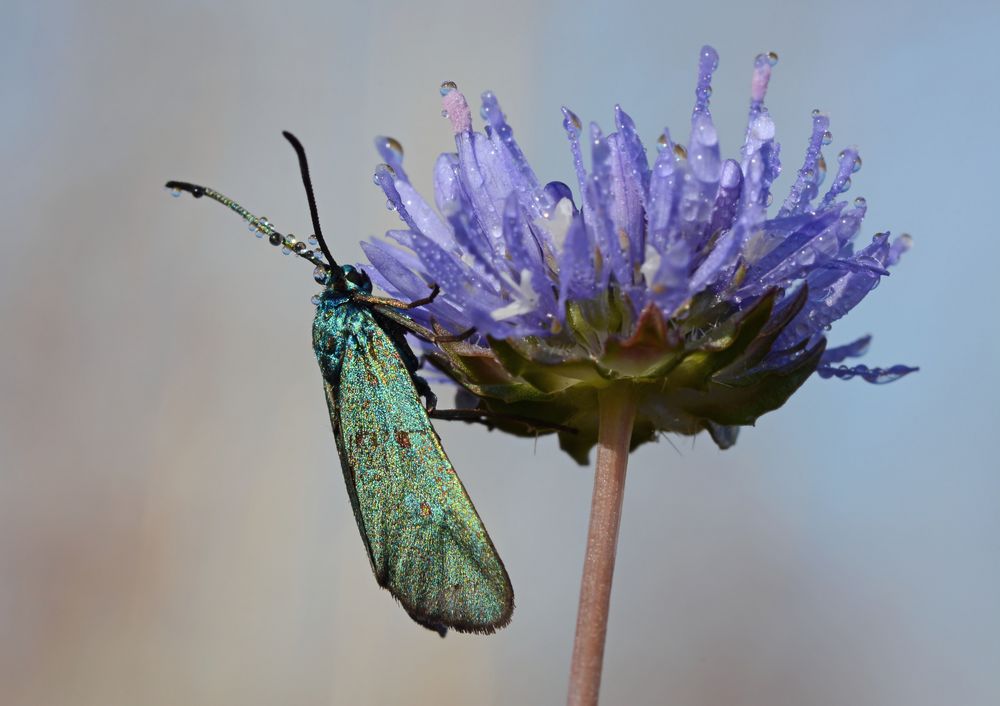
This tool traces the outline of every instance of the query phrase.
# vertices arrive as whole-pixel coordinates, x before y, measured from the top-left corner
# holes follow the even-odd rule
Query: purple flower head
[[[494,94],[482,94],[483,132],[476,132],[466,97],[450,82],[441,85],[442,104],[455,136],[456,152],[441,154],[434,168],[436,210],[415,191],[402,168],[402,150],[394,139],[381,137],[376,143],[384,160],[374,177],[405,226],[363,246],[373,280],[394,298],[417,299],[435,282],[442,290],[436,301],[412,314],[422,323],[455,332],[475,327],[479,338],[431,352],[432,362],[477,396],[478,407],[588,428],[589,422],[575,406],[586,405],[588,389],[627,380],[647,387],[633,445],[663,430],[693,433],[706,428],[722,447],[731,444],[737,427],[780,405],[814,370],[822,376],[888,382],[916,369],[898,365],[886,369],[843,365],[844,360],[864,354],[869,338],[827,350],[824,333],[874,289],[911,243],[909,237],[877,233],[868,245],[855,243],[867,205],[863,199],[843,200],[862,161],[853,146],[842,150],[830,178],[822,150],[831,140],[828,116],[813,110],[810,142],[787,197],[777,205],[770,189],[781,170],[780,149],[764,98],[777,55],[764,53],[754,60],[747,130],[737,159],[723,159],[709,106],[712,75],[719,61],[714,48],[702,48],[688,143],[676,142],[665,129],[649,155],[629,114],[615,106],[615,131],[606,134],[564,107],[562,121],[576,172],[576,191],[561,182],[541,183],[518,145]],[[579,459],[590,446],[562,438],[563,446]]]

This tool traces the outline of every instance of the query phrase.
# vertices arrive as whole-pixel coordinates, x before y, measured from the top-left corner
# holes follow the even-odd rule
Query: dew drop
[[[818,117],[822,114],[820,110],[821,109],[815,108],[811,111],[811,115],[814,117]]]
[[[765,202],[765,206],[771,206],[773,202],[773,195],[770,191],[766,195]]]
[[[318,240],[315,235],[310,235],[307,241],[309,245],[314,247],[318,245]]]
[[[833,136],[831,132],[828,130],[822,134],[821,144],[826,145],[831,144]]]
[[[307,248],[306,244],[300,241],[294,244],[293,249],[297,254],[303,254]]]
[[[769,65],[773,66],[777,64],[779,57],[777,53],[771,50],[766,56],[767,61]]]
[[[676,142],[673,147],[673,151],[675,155],[679,159],[687,159],[687,152],[686,148]]]
[[[657,141],[658,150],[661,151],[665,150],[668,146],[669,142],[667,137],[665,133],[661,133],[658,138]]]
[[[311,297],[311,302],[314,306],[318,306],[320,304],[321,300],[321,296],[320,294],[316,294]]]
[[[273,246],[277,246],[282,244],[282,240],[281,236],[276,233],[272,233],[269,237],[269,241]]]
[[[449,115],[448,111],[443,109],[440,113],[441,117],[447,118],[450,116]]]
[[[867,206],[866,198],[858,196],[854,199],[853,203],[856,208],[863,208]]]
[[[582,129],[582,123],[580,119],[573,111],[566,109],[566,117],[564,123],[565,127],[569,128],[570,127],[578,131]]]
[[[458,89],[457,84],[453,81],[443,81],[440,86],[440,95],[445,96],[454,91]]]
[[[283,247],[281,251],[283,255],[288,256],[286,255],[290,255],[291,251],[291,249],[286,246],[287,247]]]
[[[842,183],[842,191],[846,191],[850,189],[852,184],[852,181],[850,177],[845,177]]]
[[[181,190],[176,188],[171,188],[173,189],[169,189],[170,195],[175,198],[178,198],[181,194]]]
[[[326,285],[328,280],[328,269],[324,266],[317,266],[314,270],[313,274],[314,280],[318,283],[322,285]]]
[[[392,137],[384,137],[383,145],[384,147],[394,153],[397,157],[402,158],[404,153],[403,147],[399,141]]]
[[[862,165],[862,160],[860,156],[856,156],[855,160],[852,166],[852,172],[855,173],[861,169]]]
[[[389,211],[393,211],[397,210],[395,205],[391,200],[387,200],[386,203],[386,209]]]

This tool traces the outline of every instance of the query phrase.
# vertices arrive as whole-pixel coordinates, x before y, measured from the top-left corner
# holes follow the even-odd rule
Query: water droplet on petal
[[[677,143],[675,143],[673,147],[673,151],[675,155],[678,159],[687,159],[687,151],[685,147]]]
[[[443,81],[440,86],[440,95],[444,96],[458,89],[457,84],[453,81]]]
[[[310,235],[308,239],[307,240],[309,244],[309,245],[314,247],[318,245],[318,240],[315,235]]]
[[[854,199],[853,203],[856,208],[862,208],[866,207],[867,203],[865,198],[859,196]]]
[[[565,109],[566,120],[569,124],[564,126],[571,127],[576,130],[582,130],[582,123],[579,117],[572,111],[568,109]]]
[[[765,206],[771,206],[773,202],[773,194],[769,191],[766,196],[765,202]]]
[[[383,146],[392,152],[400,158],[402,158],[404,153],[403,147],[399,141],[392,137],[388,136],[384,138]]]
[[[328,280],[329,270],[324,266],[317,266],[314,270],[313,274],[314,280],[318,283],[322,285],[326,285]]]
[[[862,165],[862,160],[860,156],[856,156],[854,163],[852,166],[852,172],[856,173],[861,169]]]
[[[657,146],[659,151],[662,151],[668,147],[669,143],[668,139],[665,133],[661,133],[657,140]]]
[[[822,145],[827,145],[831,144],[833,136],[831,132],[828,130],[823,133],[821,141]]]
[[[397,210],[395,205],[391,200],[387,200],[386,203],[386,209],[389,211],[393,211]]]
[[[772,66],[776,65],[779,59],[778,55],[775,51],[770,51],[766,56],[767,62]]]
[[[842,191],[846,191],[850,189],[852,184],[852,181],[850,177],[845,177],[842,183]]]
[[[822,114],[820,110],[821,109],[815,108],[811,111],[811,115],[814,117],[818,117]]]

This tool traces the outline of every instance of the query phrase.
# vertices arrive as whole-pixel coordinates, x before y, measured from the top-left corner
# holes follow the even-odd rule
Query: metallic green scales
[[[353,510],[378,583],[392,593],[415,621],[444,635],[446,627],[465,632],[491,633],[509,622],[513,608],[513,592],[507,573],[472,503],[442,447],[415,387],[412,371],[416,362],[399,325],[376,313],[369,305],[352,299],[351,291],[372,292],[369,278],[352,267],[344,266],[348,290],[327,286],[318,304],[313,330],[314,348],[322,371],[334,433]]]

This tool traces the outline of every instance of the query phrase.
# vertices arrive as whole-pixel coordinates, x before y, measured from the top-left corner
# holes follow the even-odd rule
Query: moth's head
[[[346,293],[359,291],[364,294],[371,294],[372,290],[372,283],[368,275],[363,270],[350,265],[344,265],[340,268],[343,273],[343,279],[344,287],[340,290]]]

